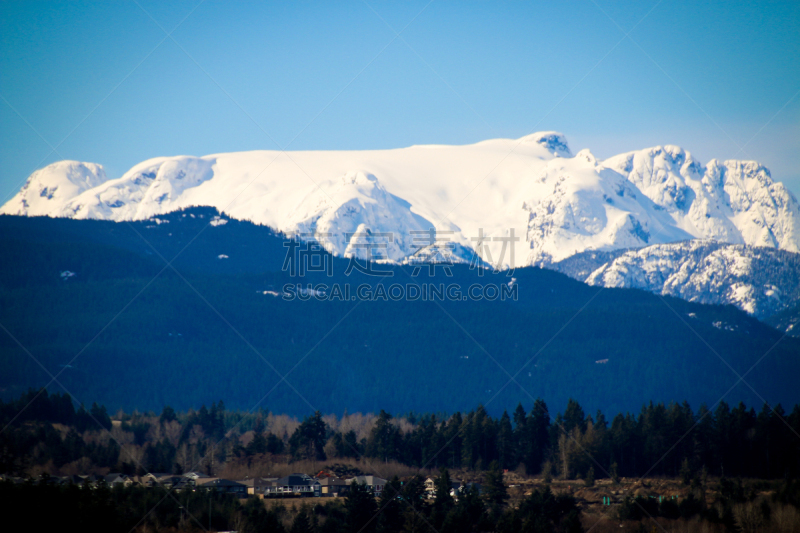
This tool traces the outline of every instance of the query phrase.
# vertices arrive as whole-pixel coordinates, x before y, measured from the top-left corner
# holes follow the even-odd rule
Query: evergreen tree
[[[418,508],[424,507],[425,481],[421,475],[416,475],[405,481],[402,492],[403,501],[412,503]]]
[[[263,500],[252,497],[247,500],[244,506],[242,513],[247,524],[246,529],[246,533],[284,533],[285,530],[278,517],[274,511],[266,509]]]
[[[385,485],[378,502],[378,510],[380,514],[378,518],[377,533],[398,533],[403,530],[403,523],[404,505],[401,498],[402,484],[396,475]]]
[[[274,434],[270,432],[267,437],[267,452],[274,455],[277,454],[282,454],[284,451],[284,441]]]
[[[326,459],[324,448],[327,438],[327,427],[325,423],[322,419],[322,414],[318,411],[311,417],[307,417],[295,430],[289,440],[290,452],[294,460],[304,459],[322,461]]]
[[[262,433],[265,431],[266,427],[263,417],[259,414],[256,419],[253,430],[255,434]]]
[[[620,480],[618,472],[618,466],[616,462],[614,462],[610,465],[609,470],[609,474],[611,479],[614,484],[619,484]]]
[[[163,409],[161,414],[159,418],[159,423],[162,425],[169,422],[175,421],[177,420],[177,416],[173,408],[169,406],[165,406]]]
[[[584,479],[584,483],[586,487],[593,487],[595,483],[595,477],[594,468],[590,466]]]
[[[546,404],[542,399],[537,399],[525,423],[525,436],[526,440],[521,443],[520,450],[520,457],[524,464],[526,469],[526,473],[530,475],[540,472],[546,452],[550,445],[550,433],[551,429],[549,412]]]
[[[461,433],[461,429],[464,422],[460,412],[456,412],[448,421],[444,429],[444,440],[448,443],[446,449],[442,452],[445,456],[445,463],[452,468],[458,468],[462,466],[461,456],[462,458],[463,438]]]
[[[462,491],[456,504],[452,511],[448,515],[442,527],[442,533],[466,533],[486,531],[493,529],[486,514],[485,506],[476,486],[474,484],[467,487]]]
[[[503,473],[496,461],[493,461],[490,465],[489,469],[484,476],[483,491],[483,497],[490,511],[493,518],[498,519],[502,512],[503,508],[509,497],[503,478]]]
[[[312,525],[308,513],[307,509],[304,505],[294,519],[290,533],[313,533]]]
[[[513,469],[517,464],[515,460],[516,456],[514,435],[509,415],[505,410],[498,423],[497,432],[497,458],[500,464],[501,468],[509,469]]]
[[[517,510],[518,519],[522,524],[521,530],[526,533],[548,533],[559,531],[574,533],[578,533],[582,530],[579,519],[579,513],[575,499],[568,495],[554,495],[548,486],[543,490],[535,490],[521,502]]]
[[[527,425],[528,420],[526,412],[521,403],[516,408],[513,415],[514,427],[514,433],[515,455],[514,460],[515,464],[524,463],[527,452],[530,439],[528,426]]]
[[[386,461],[398,458],[399,431],[395,425],[391,423],[392,416],[383,410],[381,410],[367,442],[366,456],[373,457]]]
[[[332,440],[337,457],[347,457],[358,458],[363,452],[357,441],[356,431],[350,430],[343,434],[337,432],[332,438]]]
[[[346,521],[349,531],[368,533],[375,532],[377,524],[377,505],[373,494],[366,484],[359,484],[353,480],[349,491],[345,499]]]
[[[435,499],[432,506],[431,517],[433,527],[437,530],[441,528],[447,516],[454,506],[454,501],[451,495],[451,480],[449,472],[446,468],[442,467],[438,476],[435,480]]]
[[[586,429],[586,418],[583,410],[575,399],[570,398],[563,417],[563,430],[569,434],[573,429],[577,428],[583,433]]]
[[[253,439],[246,448],[247,455],[263,454],[267,452],[267,440],[263,434],[259,432],[254,435]]]
[[[99,406],[95,401],[92,405],[90,412],[93,423],[89,427],[93,429],[100,429],[111,430],[112,424],[105,406]]]

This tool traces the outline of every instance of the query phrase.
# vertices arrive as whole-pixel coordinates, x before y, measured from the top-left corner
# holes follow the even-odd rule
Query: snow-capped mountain
[[[797,252],[800,238],[800,212],[797,201],[781,183],[773,182],[767,168],[753,161],[711,161],[704,167],[687,152],[678,147],[668,145],[619,155],[604,161],[607,166],[621,173],[651,200],[669,213],[676,225],[694,236],[726,242],[778,248]]]
[[[583,252],[552,267],[591,285],[622,288],[635,288],[706,304],[730,304],[759,318],[764,319],[800,303],[800,254],[769,248],[702,240],[654,245],[634,250],[607,253]]]
[[[434,242],[438,251],[459,250],[461,259],[469,259],[474,251],[484,262],[500,267],[551,264],[585,250],[608,251],[701,238],[800,252],[800,205],[783,185],[772,181],[768,170],[755,162],[713,160],[704,167],[687,152],[673,146],[655,147],[598,161],[587,149],[573,155],[563,134],[542,131],[519,139],[495,139],[464,146],[429,145],[390,150],[354,151],[242,152],[195,157],[161,157],[140,163],[117,179],[108,180],[99,164],[59,162],[33,173],[21,191],[0,209],[0,213],[118,220],[142,220],[193,205],[211,205],[234,218],[251,220],[283,232],[318,241],[336,255],[379,258],[402,262]]]
[[[36,171],[30,176],[17,195],[3,207],[1,212],[33,216],[42,215],[55,215],[54,209],[66,204],[85,191],[98,186],[107,181],[105,171],[101,165],[74,161],[60,161]]]

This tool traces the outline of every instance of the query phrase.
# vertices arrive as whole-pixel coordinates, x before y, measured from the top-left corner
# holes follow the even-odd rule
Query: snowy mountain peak
[[[528,143],[536,143],[541,145],[554,155],[560,157],[572,157],[566,137],[562,133],[551,131],[545,132],[538,132],[530,134],[521,138],[519,142]]]
[[[606,249],[640,247],[653,242],[666,242],[688,239],[691,235],[674,226],[668,216],[643,198],[640,192],[622,176],[600,164],[589,150],[582,150],[572,159],[553,159],[546,164],[539,181],[543,185],[522,204],[528,215],[526,239],[530,244],[531,251],[526,262],[530,264],[542,265],[561,260],[575,253],[588,249]]]
[[[581,149],[575,156],[576,159],[582,160],[592,165],[597,166],[597,160],[595,156],[591,152],[589,149]]]
[[[98,186],[108,179],[102,166],[94,163],[84,163],[76,161],[59,161],[34,172],[27,180],[19,192],[7,203],[0,209],[0,213],[31,216],[52,215],[60,205],[87,190]]]
[[[655,147],[619,155],[605,160],[603,164],[623,175],[651,200],[670,215],[676,225],[693,236],[728,242],[780,248],[792,251],[800,251],[800,203],[781,183],[774,183],[767,168],[757,162],[729,160],[722,163],[714,159],[704,166],[689,153],[676,146]]]

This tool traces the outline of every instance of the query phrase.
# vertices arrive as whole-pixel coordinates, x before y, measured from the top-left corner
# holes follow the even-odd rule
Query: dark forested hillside
[[[415,277],[413,266],[378,267],[393,274],[381,278],[347,271],[348,260],[332,258],[332,278],[315,271],[300,279],[283,270],[286,240],[269,229],[224,217],[208,224],[218,214],[211,208],[197,208],[134,223],[0,216],[0,355],[2,396],[14,398],[29,387],[49,384],[50,391],[71,393],[78,401],[98,401],[111,409],[160,409],[165,403],[183,410],[223,398],[230,409],[264,408],[300,416],[319,411],[455,412],[483,404],[494,414],[540,397],[557,406],[574,397],[590,412],[638,411],[644,402],[688,401],[692,405],[730,402],[796,404],[800,399],[796,378],[800,373],[800,342],[730,307],[702,306],[639,291],[592,288],[555,272],[526,267],[511,273],[483,273],[463,265],[454,266],[450,278],[440,265],[431,279],[426,266]],[[280,295],[286,283],[368,285],[373,295],[393,284],[457,284],[464,293],[472,284],[516,285],[517,301],[429,301],[284,300]]]
[[[800,324],[800,304],[788,309],[769,318],[766,322],[780,331],[784,331],[789,335],[796,337],[800,336],[800,327],[797,326]]]

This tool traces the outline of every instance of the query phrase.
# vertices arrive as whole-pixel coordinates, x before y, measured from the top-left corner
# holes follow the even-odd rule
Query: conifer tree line
[[[694,412],[688,404],[646,404],[638,414],[617,414],[609,421],[601,411],[588,416],[576,400],[569,400],[565,410],[552,416],[544,400],[536,400],[528,410],[520,404],[512,413],[493,418],[482,405],[468,412],[449,415],[413,414],[395,417],[382,410],[362,432],[331,427],[319,411],[282,432],[266,424],[265,412],[247,413],[226,410],[222,401],[184,414],[165,406],[161,414],[128,414],[113,429],[116,438],[101,438],[113,425],[105,407],[75,408],[69,396],[32,390],[13,402],[0,402],[0,423],[5,429],[0,435],[0,473],[23,475],[36,465],[50,464],[58,468],[75,462],[132,474],[146,471],[180,473],[189,468],[217,473],[224,464],[269,458],[286,462],[365,458],[435,471],[441,468],[484,472],[490,464],[532,476],[559,477],[563,479],[648,476],[693,477],[702,471],[711,476],[771,479],[800,477],[800,406],[795,406],[788,415],[782,407],[765,405],[758,411],[741,403],[732,408],[722,401],[711,410],[704,405]],[[142,452],[135,460],[120,452],[121,440]]]
[[[519,404],[511,416],[506,411],[498,418],[491,417],[483,407],[446,417],[431,415],[404,417],[415,425],[411,431],[402,432],[389,415],[382,411],[368,438],[357,445],[338,445],[349,437],[337,434],[331,436],[342,454],[352,453],[383,460],[393,460],[418,467],[484,470],[494,460],[504,469],[523,468],[528,475],[544,474],[568,479],[588,477],[591,469],[596,477],[681,476],[703,470],[712,475],[770,479],[799,476],[800,472],[800,405],[787,415],[782,407],[765,405],[757,412],[741,403],[733,408],[722,402],[712,411],[703,405],[694,413],[688,404],[648,404],[637,414],[618,414],[609,422],[601,411],[588,416],[576,400],[570,400],[564,412],[551,418],[546,403],[539,398],[528,412]]]

